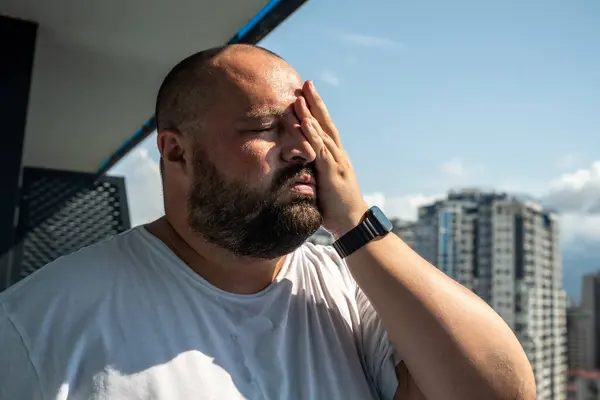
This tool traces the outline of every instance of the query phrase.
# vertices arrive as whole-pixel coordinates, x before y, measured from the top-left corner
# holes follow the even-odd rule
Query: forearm
[[[474,294],[445,275],[420,257],[396,236],[391,234],[370,243],[347,258],[347,264],[356,281],[377,311],[388,333],[389,338],[403,359],[412,377],[428,400],[511,399],[535,399],[535,387],[531,368],[521,346],[508,326],[489,306]]]

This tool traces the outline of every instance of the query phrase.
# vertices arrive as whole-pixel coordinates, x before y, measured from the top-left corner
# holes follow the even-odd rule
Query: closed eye
[[[266,127],[261,127],[263,128],[249,130],[249,132],[256,133],[263,133],[270,132],[274,130],[278,129],[278,126],[276,124]]]

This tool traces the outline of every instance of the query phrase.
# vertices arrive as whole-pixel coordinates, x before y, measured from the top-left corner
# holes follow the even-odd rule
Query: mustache
[[[313,162],[308,164],[299,164],[293,165],[282,170],[278,172],[276,177],[274,181],[274,189],[277,190],[284,186],[292,180],[298,179],[301,175],[309,175],[316,180],[317,173],[316,166]]]

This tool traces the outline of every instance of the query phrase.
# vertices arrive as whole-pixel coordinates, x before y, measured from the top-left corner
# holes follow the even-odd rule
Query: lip
[[[313,184],[301,182],[294,182],[290,187],[292,191],[302,195],[313,196],[317,195],[316,194],[316,186]]]
[[[311,186],[316,187],[316,183],[314,179],[311,175],[303,175],[296,179],[293,183],[293,185],[299,185],[297,184],[303,185],[307,185]]]

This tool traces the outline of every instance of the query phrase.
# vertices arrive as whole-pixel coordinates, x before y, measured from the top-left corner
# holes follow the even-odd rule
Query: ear
[[[180,131],[166,129],[158,132],[157,135],[157,146],[164,164],[163,166],[166,170],[167,167],[185,170],[189,156],[187,153],[188,146],[186,146],[186,139]]]

